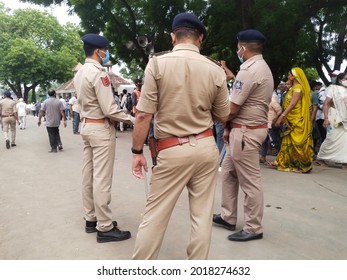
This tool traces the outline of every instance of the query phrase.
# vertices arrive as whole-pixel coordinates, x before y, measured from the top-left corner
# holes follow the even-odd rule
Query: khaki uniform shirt
[[[273,96],[269,105],[268,120],[268,128],[272,128],[272,123],[273,125],[275,119],[276,121],[278,117],[282,112],[282,109],[280,105],[274,97]]]
[[[1,115],[3,116],[7,116],[12,115],[17,112],[16,106],[16,102],[10,98],[7,97],[1,100],[0,101],[0,107]]]
[[[274,87],[273,77],[269,67],[261,55],[256,55],[247,60],[241,65],[240,70],[236,76],[232,91],[230,95],[230,101],[241,106],[239,113],[232,121],[232,122],[244,125],[254,126],[268,123],[268,116],[269,104],[271,100]]]
[[[80,113],[83,118],[98,119],[109,118],[118,121],[127,121],[129,122],[134,118],[129,115],[124,113],[116,104],[113,95],[113,93],[109,76],[100,63],[93,59],[87,58],[84,65],[79,70],[75,76],[74,83],[77,95],[77,99],[80,106]]]
[[[221,117],[229,116],[230,108],[228,98],[226,80],[226,75],[223,69],[205,57],[200,55],[198,47],[190,44],[179,44],[174,47],[172,52],[157,56],[156,58],[151,58],[145,70],[145,79],[141,90],[141,94],[136,110],[148,113],[155,114],[154,133],[156,139],[161,139],[173,136],[182,137],[194,134],[198,134],[213,126],[212,114]],[[156,81],[155,59],[157,62],[160,79]]]

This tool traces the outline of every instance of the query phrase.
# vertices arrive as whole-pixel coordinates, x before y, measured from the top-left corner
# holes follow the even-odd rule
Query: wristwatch
[[[132,153],[135,154],[143,154],[143,149],[139,150],[137,150],[133,148],[131,148]]]

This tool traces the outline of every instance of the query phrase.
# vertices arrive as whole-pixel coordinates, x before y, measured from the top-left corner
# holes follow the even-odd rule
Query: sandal
[[[315,163],[317,165],[323,167],[328,167],[328,166],[325,162],[320,160],[316,160]]]
[[[267,162],[266,165],[270,167],[277,167],[278,165],[279,164],[275,161],[273,162]]]

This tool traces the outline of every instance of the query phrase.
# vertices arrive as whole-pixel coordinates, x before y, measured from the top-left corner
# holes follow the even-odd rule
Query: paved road
[[[132,231],[132,238],[126,241],[100,244],[96,242],[96,234],[85,234],[84,226],[81,191],[82,140],[80,136],[72,134],[72,123],[68,122],[68,128],[60,128],[64,151],[56,154],[49,154],[48,136],[45,127],[36,127],[37,118],[29,116],[27,130],[17,130],[17,147],[7,150],[2,136],[0,148],[0,259],[7,260],[126,260],[131,258],[138,226],[140,222],[145,200],[144,182],[131,176],[131,131],[118,133],[116,157],[112,195],[112,210],[121,228]],[[264,239],[245,243],[228,242],[227,237],[230,232],[220,227],[214,227],[209,258],[213,260],[310,260],[347,259],[347,172],[335,167],[314,167],[312,174],[295,174],[281,172],[262,166],[263,181],[265,193]],[[189,236],[189,220],[187,194],[185,191],[178,202],[166,233],[159,259],[174,260],[186,259],[185,251]],[[215,201],[215,214],[220,211],[221,180],[219,179]],[[241,210],[237,230],[241,229],[243,222]],[[243,196],[240,192],[240,205]],[[146,150],[148,158],[150,153]]]

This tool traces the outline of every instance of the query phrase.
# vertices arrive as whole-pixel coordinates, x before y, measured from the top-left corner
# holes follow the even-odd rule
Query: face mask
[[[107,63],[109,60],[109,51],[108,50],[105,52],[104,52],[100,50],[102,52],[106,55],[105,56],[104,58],[100,58],[102,59],[102,63],[103,65]]]
[[[347,80],[344,80],[340,83],[345,87],[347,87]]]
[[[237,52],[238,58],[241,63],[244,63],[244,59],[242,55],[241,57],[239,53],[241,50],[242,49],[246,50],[245,49],[245,48],[243,45]]]

